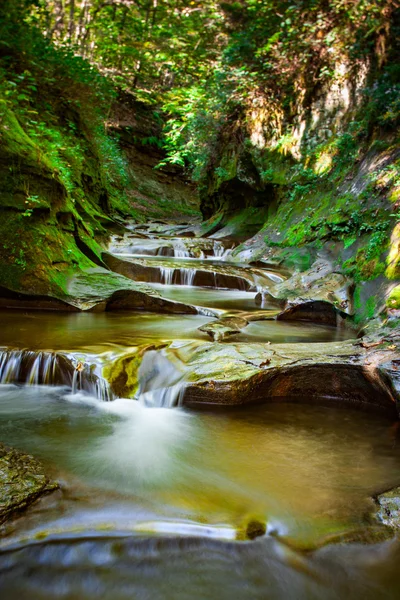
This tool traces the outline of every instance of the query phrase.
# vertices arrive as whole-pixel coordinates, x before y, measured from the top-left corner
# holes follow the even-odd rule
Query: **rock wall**
[[[394,312],[399,308],[400,255],[399,251],[400,153],[397,136],[394,128],[378,126],[379,116],[371,120],[370,90],[379,88],[382,74],[372,62],[367,60],[356,62],[339,62],[329,82],[312,89],[300,89],[289,110],[272,107],[266,94],[259,93],[237,118],[235,129],[230,125],[220,133],[219,153],[208,166],[201,188],[201,208],[205,218],[223,214],[218,221],[229,232],[229,222],[241,220],[239,214],[250,207],[259,213],[257,233],[237,248],[234,254],[238,260],[273,259],[286,262],[295,269],[307,268],[319,256],[328,254],[339,271],[355,280],[356,319],[363,322],[386,308]]]

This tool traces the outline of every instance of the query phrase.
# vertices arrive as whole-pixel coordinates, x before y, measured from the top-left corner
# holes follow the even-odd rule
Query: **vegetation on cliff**
[[[256,238],[237,250],[253,245],[261,257],[267,247],[292,248],[311,247],[311,254],[327,244],[339,244],[336,254],[340,269],[357,282],[356,299],[364,317],[373,315],[377,306],[366,307],[362,294],[364,282],[399,280],[399,248],[398,235],[400,178],[398,149],[399,95],[399,14],[394,1],[254,0],[218,2],[135,0],[4,0],[0,9],[0,103],[1,133],[0,166],[3,183],[1,195],[3,269],[1,284],[8,289],[39,294],[62,293],[71,269],[102,266],[100,245],[113,215],[128,215],[137,219],[183,211],[194,214],[185,202],[183,188],[171,194],[166,191],[179,169],[185,169],[199,189],[203,217],[212,219],[209,229],[231,223],[229,232],[241,240],[260,230]],[[398,290],[392,283],[383,290],[390,308],[398,308]],[[143,168],[141,152],[149,158]],[[116,102],[123,92],[126,102]]]

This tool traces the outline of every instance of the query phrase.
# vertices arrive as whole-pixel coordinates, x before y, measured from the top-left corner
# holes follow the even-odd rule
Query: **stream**
[[[148,283],[164,297],[198,307],[198,315],[129,312],[68,313],[0,310],[0,440],[42,460],[51,476],[61,484],[60,490],[37,501],[22,517],[8,523],[0,540],[0,591],[3,599],[34,600],[149,599],[154,600],[225,599],[394,599],[400,597],[400,545],[397,539],[365,545],[365,539],[374,543],[373,495],[400,483],[400,439],[395,425],[383,415],[329,406],[284,403],[230,408],[187,408],[158,400],[165,395],[152,394],[150,406],[145,400],[143,378],[158,379],[157,390],[175,386],[174,367],[160,361],[160,354],[153,350],[144,354],[137,398],[115,398],[100,384],[104,366],[132,349],[164,343],[202,343],[210,340],[199,328],[214,318],[261,311],[254,301],[258,291],[284,279],[288,274],[270,265],[250,267],[233,261],[232,244],[213,239],[185,237],[185,228],[169,237],[162,226],[132,226],[126,235],[114,238],[108,251],[113,256],[149,269]],[[241,331],[220,343],[308,343],[341,341],[356,336],[349,330],[308,323],[275,321],[276,308],[266,306],[264,320],[252,321]],[[66,356],[72,365],[92,364],[97,385],[86,384],[63,364]],[[249,523],[264,524],[266,533],[249,541]]]

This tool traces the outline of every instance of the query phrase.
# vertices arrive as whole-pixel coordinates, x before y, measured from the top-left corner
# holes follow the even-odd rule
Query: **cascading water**
[[[181,362],[172,363],[166,355],[164,350],[150,350],[144,354],[138,373],[139,385],[139,390],[137,396],[138,401],[143,405],[148,407],[169,408],[181,405],[183,398],[186,385],[185,382],[186,372]]]
[[[191,269],[187,268],[181,268],[180,271],[182,285],[192,286],[193,284],[196,273],[196,269],[195,268]]]
[[[73,356],[67,356],[61,353],[41,351],[37,352],[28,350],[3,350],[0,354],[0,384],[22,384],[30,386],[45,385],[54,386],[58,385],[70,387],[73,394],[79,391],[85,391],[103,401],[109,401],[113,399],[113,395],[108,383],[100,375],[96,374],[91,366],[78,360]]]
[[[174,256],[178,258],[187,258],[192,256],[189,250],[181,240],[178,240],[173,242],[173,244]]]
[[[221,241],[215,240],[213,244],[213,256],[210,258],[216,258],[221,261],[227,261],[234,247],[234,245],[229,249],[225,248],[224,244]]]
[[[175,270],[174,268],[170,268],[160,267],[160,273],[161,283],[165,285],[172,285]]]
[[[72,367],[64,356],[56,353],[48,352],[37,352],[26,350],[3,350],[0,355],[0,384],[20,383],[24,383],[28,385],[37,385],[41,384],[50,385],[70,385],[72,374]]]

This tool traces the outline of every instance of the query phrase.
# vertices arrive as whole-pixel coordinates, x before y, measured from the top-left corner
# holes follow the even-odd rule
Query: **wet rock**
[[[163,360],[175,365],[179,372],[186,373],[184,385],[180,397],[183,404],[190,405],[210,404],[227,406],[279,402],[313,403],[349,406],[380,412],[397,421],[400,397],[392,383],[389,373],[382,370],[389,357],[393,360],[400,360],[400,355],[390,350],[364,349],[358,341],[304,344],[249,344],[241,343],[219,344],[211,342],[187,341],[174,341],[163,351]],[[174,382],[169,383],[167,377],[162,386],[172,386]]]
[[[323,301],[304,301],[300,298],[286,302],[285,308],[277,316],[277,320],[298,321],[305,321],[315,323],[319,323],[332,326],[340,326],[344,324],[346,316],[346,314],[338,310],[334,305],[329,302]]]
[[[109,310],[143,310],[155,312],[197,314],[196,308],[192,306],[162,298],[154,289],[140,282],[133,281],[121,275],[99,268],[95,268],[78,274],[70,280],[68,288],[68,299],[71,304],[80,310],[100,311]]]
[[[33,457],[6,446],[0,442],[0,523],[3,523],[16,514],[24,510],[41,496],[57,489],[58,484],[50,480],[45,473],[44,469],[40,462]]]
[[[332,263],[326,260],[317,259],[309,270],[299,273],[295,273],[289,279],[270,287],[268,291],[264,291],[256,296],[256,304],[263,307],[274,306],[281,308],[281,313],[277,318],[283,320],[298,320],[335,325],[342,323],[342,319],[353,314],[353,303],[352,298],[353,282],[341,274],[334,272]]]
[[[387,360],[387,353],[364,349],[351,341],[344,342],[303,344],[231,344],[227,345],[204,343],[171,344],[167,352],[182,361],[190,374],[183,399],[184,404],[207,404],[230,405],[288,401],[293,402],[346,404],[356,407],[381,411],[394,419],[398,418],[397,403],[399,398],[385,376],[380,373],[379,366]]]
[[[117,397],[124,398],[133,398],[138,390],[139,385],[138,372],[145,352],[163,348],[167,344],[147,344],[138,348],[136,353],[129,352],[127,355],[120,356],[110,364],[105,366],[103,370],[103,376],[108,382],[112,391]]]
[[[242,317],[226,317],[207,324],[199,328],[199,331],[203,332],[210,336],[215,342],[220,342],[226,338],[239,333],[247,326],[249,321]]]
[[[85,311],[100,312],[118,310],[143,310],[152,312],[171,313],[198,314],[196,308],[192,306],[162,298],[158,292],[143,283],[135,281],[101,267],[96,267],[80,271],[68,279],[65,290],[59,295],[51,295],[22,294],[4,288],[0,289],[0,306],[8,308],[45,309],[76,312]]]
[[[384,524],[394,529],[399,530],[400,528],[400,486],[381,494],[376,497],[376,502],[378,506],[376,517]]]

